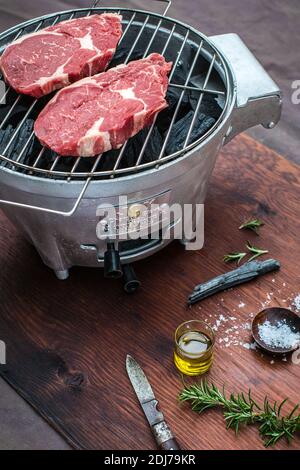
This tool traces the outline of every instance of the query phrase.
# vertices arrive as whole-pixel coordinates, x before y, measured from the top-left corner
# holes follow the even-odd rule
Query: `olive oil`
[[[192,322],[187,322],[188,326],[185,330],[182,324],[176,332],[176,342],[174,354],[174,363],[179,370],[186,375],[192,376],[204,374],[211,366],[213,359],[213,350],[214,336],[212,330],[206,325],[206,329],[193,328]]]

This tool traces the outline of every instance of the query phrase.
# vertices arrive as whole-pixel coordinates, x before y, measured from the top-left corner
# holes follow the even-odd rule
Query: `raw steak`
[[[1,58],[0,66],[5,79],[11,87],[20,93],[27,94],[38,98],[70,84],[85,77],[94,75],[105,70],[113,56],[122,33],[121,16],[114,14],[102,14],[65,21],[31,34],[23,36],[7,47]]]
[[[144,59],[133,61],[126,65],[122,64],[108,71],[90,78],[84,79],[60,91],[48,104],[39,116],[35,124],[35,132],[41,143],[63,156],[93,156],[122,146],[127,139],[135,135],[143,128],[151,124],[156,113],[167,107],[165,96],[168,85],[167,75],[171,68],[172,64],[166,62],[163,56],[153,53]]]

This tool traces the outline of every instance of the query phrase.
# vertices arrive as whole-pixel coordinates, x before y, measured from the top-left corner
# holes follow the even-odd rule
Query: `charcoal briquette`
[[[122,161],[122,167],[134,166],[140,154],[142,148],[149,132],[149,128],[144,128],[146,129],[141,130],[137,135],[130,139],[126,148]],[[152,132],[146,147],[142,158],[141,163],[147,163],[156,160],[158,157],[163,144],[162,137],[156,125]]]
[[[220,105],[217,100],[219,99],[215,95],[209,94],[204,94],[201,104],[201,112],[206,115],[212,117],[217,120],[220,115],[222,111],[222,109]],[[190,104],[192,109],[195,110],[198,102],[199,100],[200,93],[197,91],[190,91],[189,96]]]
[[[172,128],[166,148],[166,154],[171,154],[183,149],[184,143],[194,115],[194,111],[190,111],[186,116],[176,122]],[[193,130],[191,134],[190,142],[195,141],[205,134],[214,124],[216,122],[214,118],[210,117],[203,113],[199,113],[196,119],[195,124]]]

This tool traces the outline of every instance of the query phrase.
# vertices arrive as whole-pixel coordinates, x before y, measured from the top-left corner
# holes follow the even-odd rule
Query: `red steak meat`
[[[1,58],[0,67],[7,83],[19,93],[27,94],[38,98],[70,84],[85,77],[94,75],[105,70],[113,56],[122,33],[121,15],[107,13],[65,21],[31,34],[26,35],[17,40],[7,47]]]
[[[143,128],[151,124],[156,113],[167,107],[165,96],[168,85],[168,74],[173,64],[165,61],[164,57],[157,53],[153,53],[144,59],[133,61],[126,65],[120,65],[94,77],[84,79],[60,91],[48,104],[39,116],[35,124],[35,132],[41,143],[63,156],[81,156],[88,157],[121,147],[127,139],[135,135]]]

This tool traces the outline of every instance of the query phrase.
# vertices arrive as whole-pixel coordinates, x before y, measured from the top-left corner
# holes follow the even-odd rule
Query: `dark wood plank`
[[[286,306],[299,289],[299,218],[300,170],[272,151],[243,135],[227,146],[219,158],[212,180],[206,206],[206,241],[204,249],[198,252],[185,252],[177,241],[158,254],[137,264],[136,268],[144,286],[135,296],[126,296],[118,284],[104,279],[100,270],[75,268],[67,282],[59,282],[41,262],[36,252],[1,214],[0,223],[1,295],[0,318],[0,336],[7,344],[8,364],[0,367],[0,374],[59,431],[63,434],[74,447],[109,449],[154,449],[155,445],[125,372],[126,353],[133,355],[145,369],[170,426],[184,449],[261,449],[262,445],[256,428],[244,429],[237,438],[232,431],[226,431],[221,414],[213,411],[200,418],[185,406],[179,406],[177,396],[181,388],[181,380],[173,365],[172,356],[174,331],[180,322],[193,318],[207,318],[212,325],[222,313],[227,319],[233,315],[239,325],[251,320],[251,315],[262,308],[262,303]],[[230,320],[218,330],[215,360],[208,377],[219,385],[226,383],[229,390],[246,390],[250,385],[256,398],[261,400],[266,393],[274,400],[290,397],[289,409],[299,401],[300,366],[277,359],[271,364],[271,358],[240,346],[225,347],[217,341],[225,335],[223,330],[233,325]],[[233,249],[240,249],[248,238],[271,250],[270,255],[282,263],[281,271],[205,300],[189,309],[186,305],[186,300],[194,285],[228,269],[222,262],[223,254]],[[266,222],[259,239],[254,235],[237,231],[238,224],[253,213]],[[242,330],[240,342],[250,342],[249,330]],[[298,436],[290,448],[300,448]],[[283,442],[276,447],[283,450],[287,445]],[[246,305],[242,309],[237,306],[242,302]]]

